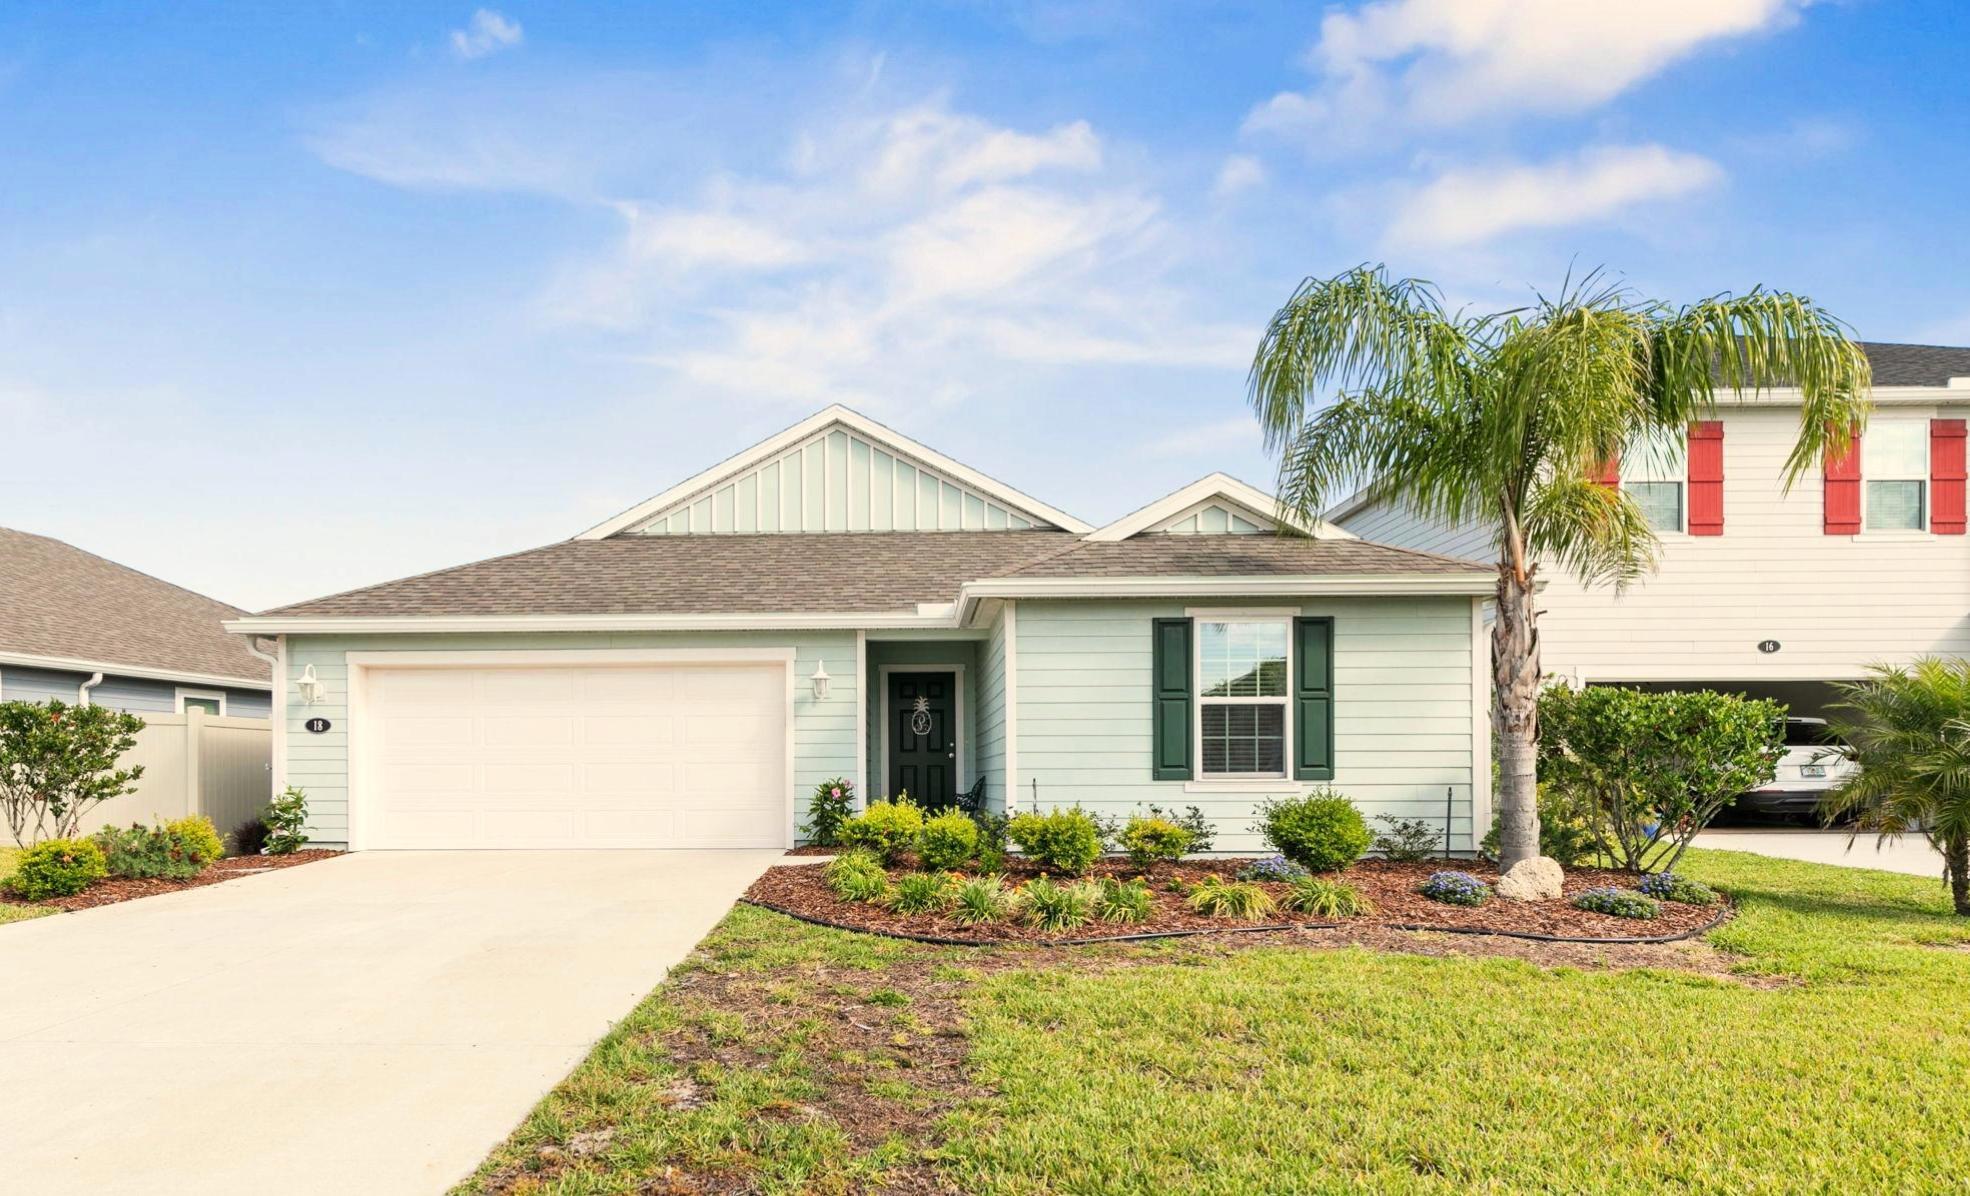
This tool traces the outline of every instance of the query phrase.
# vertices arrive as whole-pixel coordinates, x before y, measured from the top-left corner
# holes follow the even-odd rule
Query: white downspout
[[[247,652],[270,665],[272,677],[270,720],[269,797],[277,796],[286,786],[287,728],[285,639],[279,636],[270,637],[248,636],[244,642]],[[275,649],[274,655],[260,651],[255,645],[260,638],[271,638]]]
[[[99,670],[80,685],[78,691],[78,706],[87,707],[91,705],[91,695],[90,691],[104,681],[104,674]]]

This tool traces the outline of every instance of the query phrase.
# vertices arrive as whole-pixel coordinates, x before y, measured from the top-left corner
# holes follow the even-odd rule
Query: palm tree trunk
[[[1950,889],[1955,915],[1970,916],[1970,837],[1963,834],[1954,834],[1945,839],[1944,850],[1947,883]]]
[[[1499,868],[1504,871],[1520,861],[1540,855],[1537,801],[1537,703],[1541,670],[1531,570],[1519,571],[1509,561],[1500,565],[1492,633],[1492,727],[1500,758],[1500,780],[1497,802],[1500,825]]]

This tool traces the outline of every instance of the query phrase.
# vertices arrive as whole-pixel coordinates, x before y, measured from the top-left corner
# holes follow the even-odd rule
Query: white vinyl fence
[[[201,813],[210,818],[222,835],[229,835],[262,813],[270,799],[271,732],[269,719],[215,716],[194,708],[180,715],[143,714],[146,724],[135,747],[120,760],[122,768],[142,764],[145,773],[136,783],[136,791],[97,805],[84,817],[81,830],[86,834],[108,825],[153,824]]]

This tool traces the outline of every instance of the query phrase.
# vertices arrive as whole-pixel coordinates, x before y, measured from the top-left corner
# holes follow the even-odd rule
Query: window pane
[[[1650,527],[1657,530],[1678,531],[1682,529],[1682,484],[1675,482],[1639,482],[1625,484],[1625,488],[1642,512]]]
[[[1928,477],[1928,427],[1926,422],[1883,420],[1869,423],[1862,436],[1862,477],[1886,480],[1918,480]]]
[[[1288,628],[1279,622],[1250,623],[1204,622],[1199,625],[1200,691],[1205,696],[1257,697],[1285,695]]]
[[[1216,775],[1260,774],[1284,774],[1284,743],[1285,707],[1279,703],[1247,704],[1224,704],[1204,703],[1201,709],[1202,747],[1201,772]]]
[[[1922,529],[1925,483],[1917,481],[1867,481],[1866,486],[1867,513],[1866,526],[1870,529],[1909,529],[1918,530]]]
[[[1620,460],[1620,477],[1624,487],[1633,482],[1669,482],[1682,480],[1686,475],[1686,448],[1683,435],[1660,431],[1655,436],[1636,439],[1623,453]]]
[[[215,699],[186,697],[184,701],[184,706],[187,711],[195,708],[213,715],[220,715],[220,703]]]

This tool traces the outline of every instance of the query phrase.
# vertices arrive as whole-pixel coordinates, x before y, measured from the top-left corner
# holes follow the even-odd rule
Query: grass
[[[23,906],[0,902],[0,925],[33,919],[58,912],[55,908],[46,906]],[[20,849],[13,847],[0,847],[0,882],[13,872]]]
[[[1970,1174],[1970,1028],[1960,1014],[1970,977],[1970,920],[1950,917],[1940,884],[1930,879],[1703,851],[1681,869],[1732,893],[1741,915],[1711,936],[1737,977],[1664,969],[1545,969],[1519,959],[1186,944],[1061,952],[947,952],[815,928],[742,906],[707,940],[690,970],[659,989],[538,1109],[462,1191],[615,1192],[707,1174],[765,1191],[857,1191],[915,1168],[958,1190],[1014,1196],[1040,1192],[1661,1191],[1929,1190],[1960,1186]],[[938,1095],[932,1069],[857,1072],[855,1098],[935,1120],[873,1139],[827,1093],[842,1085],[842,1020],[883,1035],[961,1034],[963,1085]],[[931,980],[954,993],[947,1025],[928,999],[880,1004]],[[777,1019],[728,1007],[754,987],[785,1002]],[[729,1052],[709,1069],[696,1045],[723,1033]],[[681,1077],[702,1097],[683,1106],[669,1098]],[[607,1143],[576,1158],[571,1143]]]

